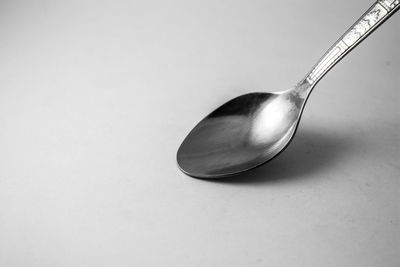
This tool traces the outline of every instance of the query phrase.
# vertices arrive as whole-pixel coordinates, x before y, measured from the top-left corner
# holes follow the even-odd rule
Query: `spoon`
[[[180,168],[187,175],[200,178],[219,178],[234,175],[254,168],[271,160],[286,148],[294,136],[306,102],[310,93],[319,80],[342,58],[353,48],[358,44],[400,7],[400,0],[381,0],[375,2],[368,10],[326,53],[311,70],[306,77],[290,90],[274,93],[251,93],[239,96],[231,100],[219,107],[198,123],[183,141],[177,152],[177,161]]]

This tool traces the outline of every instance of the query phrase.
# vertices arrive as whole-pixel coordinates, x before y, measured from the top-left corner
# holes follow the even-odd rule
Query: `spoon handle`
[[[391,15],[400,8],[400,0],[378,0],[367,11],[367,12],[358,19],[354,25],[350,27],[347,31],[326,53],[317,63],[306,77],[306,79],[310,85],[314,85],[342,58],[353,48],[358,44]]]

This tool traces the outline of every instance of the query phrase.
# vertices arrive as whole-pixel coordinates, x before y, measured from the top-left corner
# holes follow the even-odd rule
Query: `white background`
[[[240,94],[255,91],[278,91],[286,89],[298,82],[338,37],[371,5],[372,1],[351,0],[325,1],[210,0],[128,1],[2,1],[0,5],[0,266],[328,266],[400,266],[400,168],[399,100],[400,94],[400,15],[396,14],[344,59],[317,85],[308,102],[298,133],[288,149],[270,164],[248,174],[220,181],[207,181],[190,178],[181,173],[176,166],[175,153],[183,138],[198,121],[219,105]]]

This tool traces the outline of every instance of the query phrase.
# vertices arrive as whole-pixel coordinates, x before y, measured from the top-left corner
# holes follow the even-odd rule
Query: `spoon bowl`
[[[304,106],[305,98],[299,91],[299,87],[276,93],[251,93],[239,96],[227,102],[215,110],[198,123],[181,144],[177,154],[177,161],[182,171],[191,176],[202,178],[217,178],[240,173],[256,167],[272,159],[282,151],[290,142],[296,131],[302,110]]]

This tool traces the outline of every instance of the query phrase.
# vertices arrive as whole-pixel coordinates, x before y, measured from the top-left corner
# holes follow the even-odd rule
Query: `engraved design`
[[[343,38],[343,41],[349,46],[353,45],[355,42],[359,39],[368,31],[379,21],[389,12],[381,6],[382,5],[377,4],[357,23],[354,26]]]
[[[396,7],[400,2],[400,0],[382,0],[378,2],[385,8],[386,9],[388,10],[386,11],[390,11]]]

